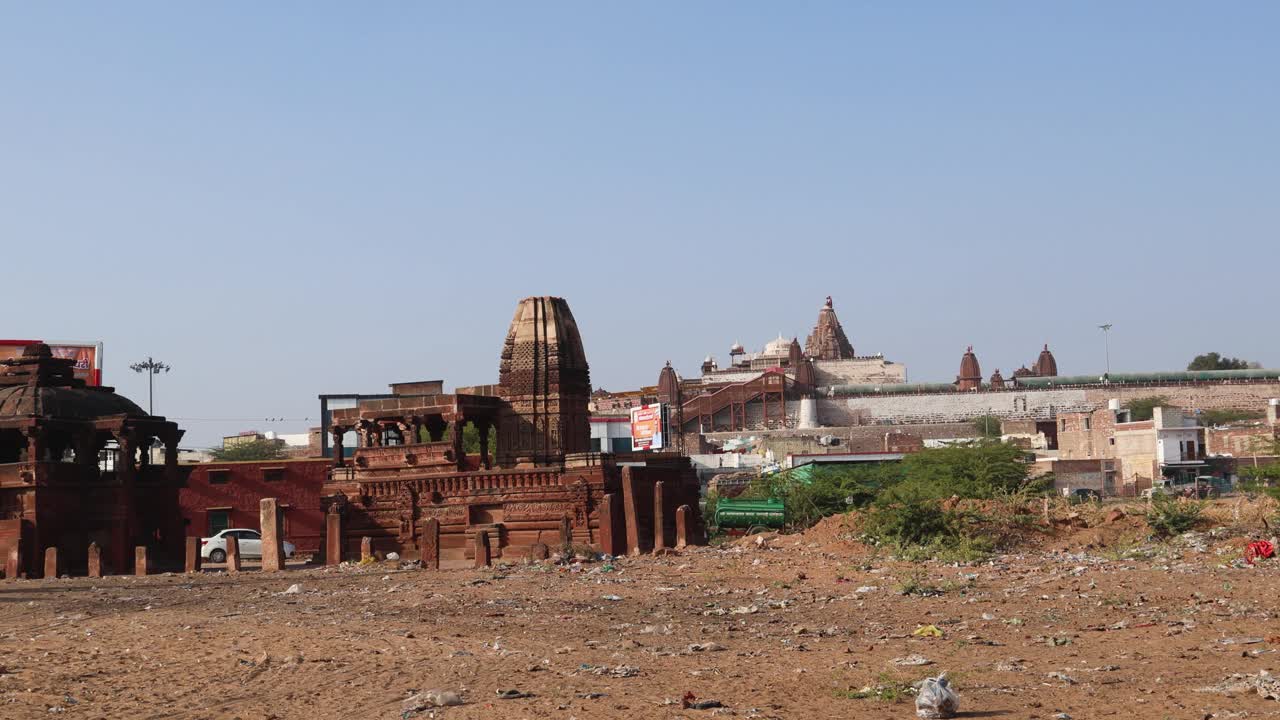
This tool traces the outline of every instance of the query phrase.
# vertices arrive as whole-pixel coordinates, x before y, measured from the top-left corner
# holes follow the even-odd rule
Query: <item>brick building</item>
[[[208,537],[228,527],[259,529],[260,501],[268,497],[277,498],[283,511],[282,524],[284,539],[294,544],[299,554],[319,552],[324,526],[324,517],[321,507],[321,489],[328,476],[331,461],[323,458],[235,462],[217,462],[183,466],[187,473],[186,485],[179,493],[178,501],[187,536]]]

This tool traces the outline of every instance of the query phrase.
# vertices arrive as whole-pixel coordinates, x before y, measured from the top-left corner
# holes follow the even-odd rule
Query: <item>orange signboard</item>
[[[74,372],[76,377],[84,381],[88,386],[98,386],[102,384],[101,371],[101,343],[57,342],[59,343],[48,343],[52,352],[55,357],[75,360]],[[0,340],[0,361],[20,357],[26,346],[44,341],[36,340]]]
[[[632,446],[633,451],[662,449],[664,445],[665,410],[662,404],[650,404],[634,408],[630,411],[630,419]]]

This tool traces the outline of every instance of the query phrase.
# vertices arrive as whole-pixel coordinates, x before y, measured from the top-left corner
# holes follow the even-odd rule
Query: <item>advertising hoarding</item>
[[[631,438],[633,451],[649,450],[658,450],[665,447],[666,409],[662,403],[639,406],[631,409],[630,415]]]
[[[20,357],[25,347],[38,342],[47,342],[55,358],[75,359],[74,375],[90,386],[100,386],[102,382],[101,372],[102,344],[90,342],[52,342],[36,340],[0,340],[0,361]]]

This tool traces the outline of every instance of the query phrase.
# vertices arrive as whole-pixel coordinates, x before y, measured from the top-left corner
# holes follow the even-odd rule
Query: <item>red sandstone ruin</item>
[[[536,555],[537,548],[567,541],[613,554],[636,553],[701,541],[704,529],[698,509],[699,484],[688,459],[677,454],[641,453],[623,455],[589,452],[588,402],[591,391],[588,365],[577,325],[566,301],[555,297],[530,297],[520,301],[501,351],[497,394],[446,393],[406,384],[393,398],[362,401],[358,407],[333,412],[334,466],[322,492],[322,503],[328,516],[325,555],[328,562],[359,557],[362,540],[368,538],[374,553],[396,552],[406,559],[421,558],[425,567],[478,563]],[[462,428],[472,422],[481,436],[479,454],[464,453]],[[348,466],[343,459],[342,437],[353,429],[362,439]],[[677,525],[677,509],[689,505],[688,520]]]

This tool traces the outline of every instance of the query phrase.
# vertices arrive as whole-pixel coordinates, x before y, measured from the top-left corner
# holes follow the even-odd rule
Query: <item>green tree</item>
[[[993,415],[987,414],[975,418],[972,422],[973,427],[980,437],[990,439],[999,439],[1002,435],[1001,419]]]
[[[1168,404],[1168,397],[1161,395],[1156,396],[1147,396],[1130,399],[1124,403],[1124,407],[1130,411],[1130,420],[1135,422],[1150,420],[1153,418],[1153,409]]]
[[[1247,369],[1252,366],[1250,362],[1235,357],[1225,357],[1216,352],[1210,352],[1195,357],[1187,366],[1188,371],[1236,370]]]
[[[881,494],[878,503],[890,503],[928,499],[941,499],[956,496],[963,498],[990,498],[998,495],[1042,489],[1042,483],[1028,478],[1030,468],[1026,451],[1009,444],[988,441],[972,445],[928,449],[908,455],[902,462],[903,481],[889,488]]]
[[[214,448],[209,451],[214,461],[220,462],[274,460],[286,458],[285,446],[281,440],[256,439],[249,441],[244,441],[220,448]]]

